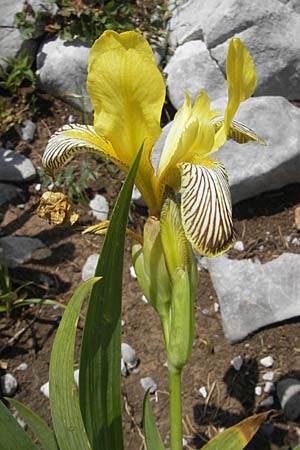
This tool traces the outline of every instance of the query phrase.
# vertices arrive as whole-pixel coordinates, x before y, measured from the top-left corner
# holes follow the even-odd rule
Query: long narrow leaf
[[[75,292],[68,304],[63,316],[56,335],[51,354],[49,378],[50,394],[50,401],[53,425],[60,450],[72,450],[76,449],[85,450],[91,450],[91,446],[85,431],[80,409],[77,389],[74,384],[74,350],[76,334],[76,327],[81,308],[84,300],[92,286],[101,278],[91,278],[80,285]]]
[[[123,438],[122,434],[120,374],[121,346],[121,327],[120,323],[122,286],[123,256],[124,250],[126,227],[133,185],[141,154],[141,149],[128,175],[120,193],[112,214],[109,227],[103,245],[96,270],[96,275],[104,277],[102,282],[94,286],[90,299],[85,324],[81,349],[79,377],[79,391],[81,411],[89,439],[94,450],[123,450]]]
[[[16,420],[5,406],[1,400],[0,403],[0,446],[1,450],[15,450],[19,449],[26,450],[38,450],[37,448],[26,433],[20,426]]]
[[[261,424],[266,420],[270,413],[269,411],[254,415],[229,428],[214,438],[205,445],[201,450],[218,450],[222,449],[231,450],[242,450],[250,441],[258,430]]]
[[[159,431],[156,424],[155,419],[150,402],[149,397],[149,390],[145,395],[143,405],[143,426],[146,443],[147,450],[165,450]]]
[[[14,399],[7,398],[6,400],[16,409],[36,436],[42,445],[43,450],[59,450],[55,436],[54,432],[50,428],[44,420],[42,419],[29,408]]]

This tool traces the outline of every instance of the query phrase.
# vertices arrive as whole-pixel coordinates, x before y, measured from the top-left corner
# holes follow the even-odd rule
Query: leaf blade
[[[87,313],[82,342],[80,359],[79,384],[80,405],[86,430],[94,450],[108,449],[113,450],[123,450],[123,442],[121,412],[120,366],[121,354],[121,326],[120,322],[122,286],[123,258],[127,220],[133,186],[142,150],[142,146],[126,179],[112,213],[110,224],[103,245],[96,269],[96,276],[103,276],[103,283],[95,285],[91,295]]]
[[[76,327],[82,304],[93,284],[100,280],[98,278],[91,278],[83,283],[78,287],[70,300],[63,316],[56,335],[51,354],[49,377],[50,395],[50,403],[53,423],[60,450],[73,450],[76,448],[83,450],[91,450],[91,446],[87,437],[80,410],[78,397],[78,393],[74,385],[74,350],[76,334]]]
[[[42,419],[29,408],[21,403],[14,399],[6,398],[6,399],[19,413],[36,436],[42,445],[44,450],[59,450],[55,436],[54,432],[50,428],[44,420]]]
[[[27,450],[38,450],[37,448],[26,433],[20,426],[16,420],[5,406],[1,400],[0,403],[0,438],[1,450],[14,450],[18,449]]]
[[[229,428],[209,441],[203,448],[203,450],[217,450],[221,449],[232,450],[242,450],[250,441],[258,430],[260,426],[263,422],[269,415],[270,411],[259,413],[245,419],[237,424]]]
[[[144,397],[143,408],[143,425],[146,444],[147,450],[165,450],[159,431],[156,424],[155,419],[150,402],[149,397],[149,392],[148,390]]]

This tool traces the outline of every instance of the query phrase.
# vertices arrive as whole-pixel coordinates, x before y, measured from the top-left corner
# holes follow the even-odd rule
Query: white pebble
[[[265,383],[264,392],[267,393],[271,393],[274,389],[274,383],[270,381],[268,381]]]
[[[267,407],[267,408],[273,406],[274,402],[274,399],[272,395],[269,396],[265,399],[260,402],[260,406]]]
[[[13,414],[13,415],[17,421],[18,423],[21,427],[21,428],[25,429],[27,426],[26,422],[22,420],[18,414],[18,413],[16,410]]]
[[[42,184],[38,183],[35,185],[35,189],[37,192],[41,190],[41,185]]]
[[[148,301],[145,295],[142,295],[142,301],[144,304],[148,304]]]
[[[137,278],[135,270],[133,266],[131,266],[130,269],[130,273],[131,277],[136,279]]]
[[[24,362],[20,364],[16,369],[17,370],[22,371],[26,371],[28,368],[28,364]]]
[[[126,325],[124,324],[127,323],[123,320],[121,320],[121,325],[122,327]]]
[[[241,368],[243,364],[243,358],[239,355],[235,357],[231,360],[231,364],[236,371],[239,371]]]
[[[218,302],[215,302],[214,305],[214,310],[217,314],[218,310],[219,312],[220,306]]]
[[[127,368],[125,363],[122,357],[121,360],[121,375],[124,377],[126,377],[128,374]]]
[[[261,359],[260,360],[260,364],[267,368],[272,367],[274,362],[274,358],[273,360],[272,356],[268,356],[266,357],[265,357]]]
[[[244,249],[244,245],[242,241],[236,241],[233,246],[234,249],[239,251],[243,251]]]
[[[125,363],[129,369],[132,369],[136,367],[138,363],[138,359],[136,353],[132,347],[128,344],[126,343],[122,343],[121,345],[121,349],[122,357]]]
[[[260,386],[256,386],[255,389],[255,395],[257,396],[261,396],[262,394],[262,387]]]
[[[49,398],[49,382],[47,382],[40,387],[40,392],[48,398]]]
[[[198,391],[199,391],[199,393],[203,398],[207,398],[207,391],[205,386],[201,386],[203,387],[200,387]]]
[[[187,440],[183,437],[182,439],[182,443],[184,450],[186,448],[188,444]]]
[[[0,379],[1,385],[2,394],[5,396],[13,396],[16,391],[18,386],[18,382],[17,381],[10,373],[5,373],[7,374],[2,375]]]
[[[77,387],[78,387],[79,381],[79,369],[76,369],[74,372],[74,381]]]
[[[150,377],[145,377],[140,380],[140,383],[142,387],[145,391],[148,391],[149,389],[150,394],[154,394],[157,390],[157,385],[154,380]]]
[[[265,381],[273,381],[274,379],[274,373],[273,371],[270,371],[266,372],[266,373],[262,375],[262,379]]]
[[[70,123],[74,123],[76,119],[75,118],[71,113],[68,117],[68,122]]]

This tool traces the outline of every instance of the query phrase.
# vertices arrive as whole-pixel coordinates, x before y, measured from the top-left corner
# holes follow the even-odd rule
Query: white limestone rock
[[[18,383],[14,376],[9,373],[3,374],[0,378],[1,391],[3,396],[13,396],[16,391],[18,387]]]
[[[212,100],[220,97],[226,95],[227,91],[227,85],[223,74],[217,64],[211,57],[205,45],[201,40],[188,42],[177,48],[174,54],[166,66],[164,70],[167,75],[167,85],[169,97],[173,105],[177,109],[182,106],[184,99],[184,89],[188,92],[194,101],[200,91],[205,90]]]
[[[99,256],[98,254],[91,254],[87,259],[83,267],[82,272],[82,280],[84,281],[90,278],[94,277],[97,264]]]
[[[40,87],[45,91],[54,96],[61,98],[68,103],[82,110],[82,103],[83,101],[85,111],[92,112],[92,106],[87,93],[86,87],[87,69],[88,59],[90,48],[77,41],[70,43],[64,42],[61,38],[57,38],[44,42],[39,49],[37,57],[37,73],[39,80]],[[82,96],[81,100],[73,96],[73,94]]]
[[[93,199],[89,202],[89,207],[91,208],[91,212],[93,216],[97,218],[98,219],[96,220],[103,221],[107,220],[108,216],[109,209],[109,205],[106,199],[103,195],[97,194],[96,194]]]
[[[300,136],[299,132],[300,116],[300,110],[282,97],[260,97],[252,98],[241,104],[235,118],[254,130],[267,143],[266,147],[251,142],[242,145],[230,140],[214,155],[223,162],[228,172],[233,204],[261,193],[282,187],[288,184],[299,182],[300,164]],[[225,111],[227,97],[211,103],[211,108]]]
[[[149,390],[150,394],[154,394],[157,390],[158,388],[156,382],[150,377],[145,377],[140,379],[140,383],[145,392]]]
[[[273,95],[282,96],[292,100],[300,98],[300,56],[298,43],[300,39],[300,15],[295,12],[290,8],[282,4],[276,0],[269,0],[268,13],[259,21],[244,30],[231,33],[228,38],[233,35],[240,38],[249,50],[255,63],[258,82],[254,96]],[[227,50],[229,41],[227,41],[211,49],[211,55],[217,62],[225,74],[225,67]]]
[[[299,293],[300,289],[300,255],[285,253],[274,260],[265,264],[255,263],[250,260],[233,260],[224,255],[214,258],[206,258],[208,268],[221,308],[222,321],[225,337],[231,344],[241,340],[251,333],[265,326],[300,315]]]
[[[25,182],[34,179],[36,175],[36,171],[31,161],[20,153],[0,147],[0,181],[11,182]]]
[[[124,362],[128,368],[129,369],[133,369],[137,367],[138,363],[138,359],[135,351],[130,345],[126,343],[122,343],[121,346],[121,352]]]

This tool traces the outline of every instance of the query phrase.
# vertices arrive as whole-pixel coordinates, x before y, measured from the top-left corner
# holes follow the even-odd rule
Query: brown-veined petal
[[[234,120],[233,119],[229,129],[228,134],[228,138],[234,140],[238,143],[243,144],[252,141],[256,142],[262,145],[266,145],[266,142],[257,135],[256,132],[242,123]],[[212,120],[212,123],[216,132],[223,126],[224,122],[224,118],[216,118]]]
[[[95,152],[110,159],[123,169],[124,169],[124,164],[118,160],[114,151],[110,143],[96,134],[94,127],[86,125],[76,124],[69,124],[71,125],[66,125],[57,130],[50,138],[43,155],[42,162],[43,166],[47,173],[52,175],[54,171],[62,166],[80,151],[88,151]]]
[[[181,172],[181,207],[182,221],[186,236],[193,246],[200,254],[208,256],[215,256],[223,253],[231,247],[234,236],[232,217],[231,199],[228,181],[228,177],[224,166],[220,161],[213,159],[205,158],[199,159],[200,164],[184,163],[180,164]]]

